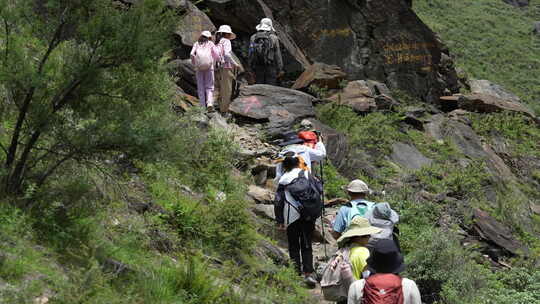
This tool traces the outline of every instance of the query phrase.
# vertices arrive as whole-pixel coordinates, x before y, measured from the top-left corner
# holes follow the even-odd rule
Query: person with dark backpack
[[[387,239],[382,239],[376,243],[372,253],[367,260],[368,268],[371,274],[367,279],[362,279],[355,282],[350,286],[348,296],[348,304],[422,304],[419,290],[415,282],[409,279],[397,275],[404,270],[405,266],[402,256],[393,240]]]
[[[310,287],[315,287],[317,282],[313,275],[314,269],[313,265],[312,238],[316,219],[320,217],[322,212],[322,201],[320,193],[321,189],[320,186],[307,170],[303,170],[299,167],[300,161],[298,157],[291,152],[294,155],[286,155],[282,163],[285,173],[280,177],[274,203],[274,211],[279,230],[286,230],[288,242],[289,255],[298,273],[304,276],[304,282]]]
[[[257,33],[251,36],[248,54],[248,65],[251,72],[255,74],[255,82],[258,84],[262,84],[277,85],[277,80],[283,69],[283,62],[280,47],[279,40],[277,36],[271,19],[264,17],[256,27]]]

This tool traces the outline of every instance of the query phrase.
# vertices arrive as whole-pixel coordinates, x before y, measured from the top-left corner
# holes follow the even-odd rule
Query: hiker
[[[282,164],[285,173],[280,177],[275,202],[274,211],[279,230],[286,230],[288,242],[288,248],[290,257],[293,262],[298,273],[304,276],[304,282],[310,287],[315,287],[317,282],[313,276],[314,269],[313,264],[312,241],[312,235],[315,228],[315,222],[316,218],[308,219],[299,212],[302,207],[302,202],[296,200],[287,188],[302,174],[309,179],[309,172],[299,167],[300,159],[296,156],[286,156]]]
[[[231,101],[233,86],[235,79],[235,71],[241,66],[233,59],[231,40],[235,40],[236,36],[229,25],[221,25],[216,33],[217,49],[220,56],[220,59],[218,63],[218,77],[220,93],[219,96],[219,110],[224,115],[231,115],[228,114]]]
[[[374,234],[369,241],[368,248],[374,248],[375,243],[382,239],[387,239],[394,240],[399,251],[401,251],[399,241],[397,237],[397,233],[394,232],[396,229],[395,225],[399,222],[399,216],[397,212],[393,210],[387,202],[377,203],[373,208],[367,212],[366,217],[369,221],[372,226],[377,227],[382,229],[381,233]]]
[[[276,179],[275,177],[276,184],[279,180],[279,179],[283,173],[282,165],[280,161],[287,152],[293,152],[299,156],[300,156],[301,167],[310,172],[312,167],[312,162],[321,161],[326,157],[326,149],[321,137],[320,136],[317,143],[314,148],[305,145],[303,140],[299,138],[296,132],[287,132],[283,134],[283,142],[278,145],[284,147],[280,153],[279,153],[277,166],[276,167]]]
[[[199,100],[202,107],[206,107],[209,112],[214,111],[213,104],[214,76],[214,63],[218,56],[215,46],[212,40],[212,34],[208,31],[203,31],[200,36],[197,42],[194,44],[190,54],[192,64],[194,65],[196,72],[197,87]]]
[[[415,282],[406,278],[401,278],[398,274],[404,270],[405,266],[403,258],[395,244],[392,240],[384,239],[377,242],[371,255],[367,261],[369,270],[371,274],[368,278],[359,280],[355,282],[350,286],[348,296],[348,304],[374,304],[378,303],[405,304],[422,304],[419,290]]]
[[[251,74],[255,73],[255,82],[258,84],[262,84],[277,85],[277,78],[282,75],[283,64],[279,41],[277,36],[271,19],[264,17],[256,27],[257,32],[251,36],[248,54],[248,64]]]
[[[347,228],[355,216],[360,216],[365,217],[368,211],[369,211],[374,207],[375,203],[366,200],[367,196],[371,191],[366,183],[361,180],[357,179],[350,182],[345,188],[351,200],[346,205],[341,207],[338,211],[334,221],[332,235],[335,239],[339,239],[341,235]]]
[[[348,289],[351,283],[363,278],[370,252],[366,247],[371,235],[380,233],[382,229],[371,226],[368,220],[362,217],[355,217],[346,231],[337,241],[339,248],[337,255],[344,263],[338,265],[341,261],[336,262],[333,258],[323,273],[321,282],[321,286],[325,299],[337,301],[338,304],[347,304]]]

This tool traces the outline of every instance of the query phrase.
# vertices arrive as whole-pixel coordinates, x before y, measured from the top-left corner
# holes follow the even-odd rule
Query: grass
[[[540,59],[540,36],[531,35],[533,21],[540,20],[539,0],[532,0],[528,8],[517,9],[501,1],[485,0],[416,0],[413,6],[418,15],[434,32],[438,33],[449,48],[456,61],[457,66],[463,69],[470,78],[491,80],[517,95],[534,109],[536,113],[540,113]]]

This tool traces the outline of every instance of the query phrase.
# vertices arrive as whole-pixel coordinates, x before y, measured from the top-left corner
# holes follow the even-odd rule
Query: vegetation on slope
[[[532,0],[528,7],[518,9],[507,4],[503,1],[483,0],[415,0],[413,4],[413,8],[424,22],[435,32],[439,34],[444,42],[448,45],[456,62],[471,78],[491,80],[519,96],[533,108],[537,114],[540,113],[540,36],[532,34],[533,22],[540,20],[540,10],[538,1]]]

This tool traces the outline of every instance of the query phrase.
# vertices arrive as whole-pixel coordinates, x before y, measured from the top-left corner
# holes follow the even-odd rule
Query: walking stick
[[[322,187],[321,195],[322,197],[322,212],[321,223],[323,242],[323,246],[326,260],[328,260],[327,248],[326,243],[325,232],[324,223],[324,219],[326,214],[325,210],[324,193],[324,181],[323,164],[324,160],[320,160],[320,172]]]

